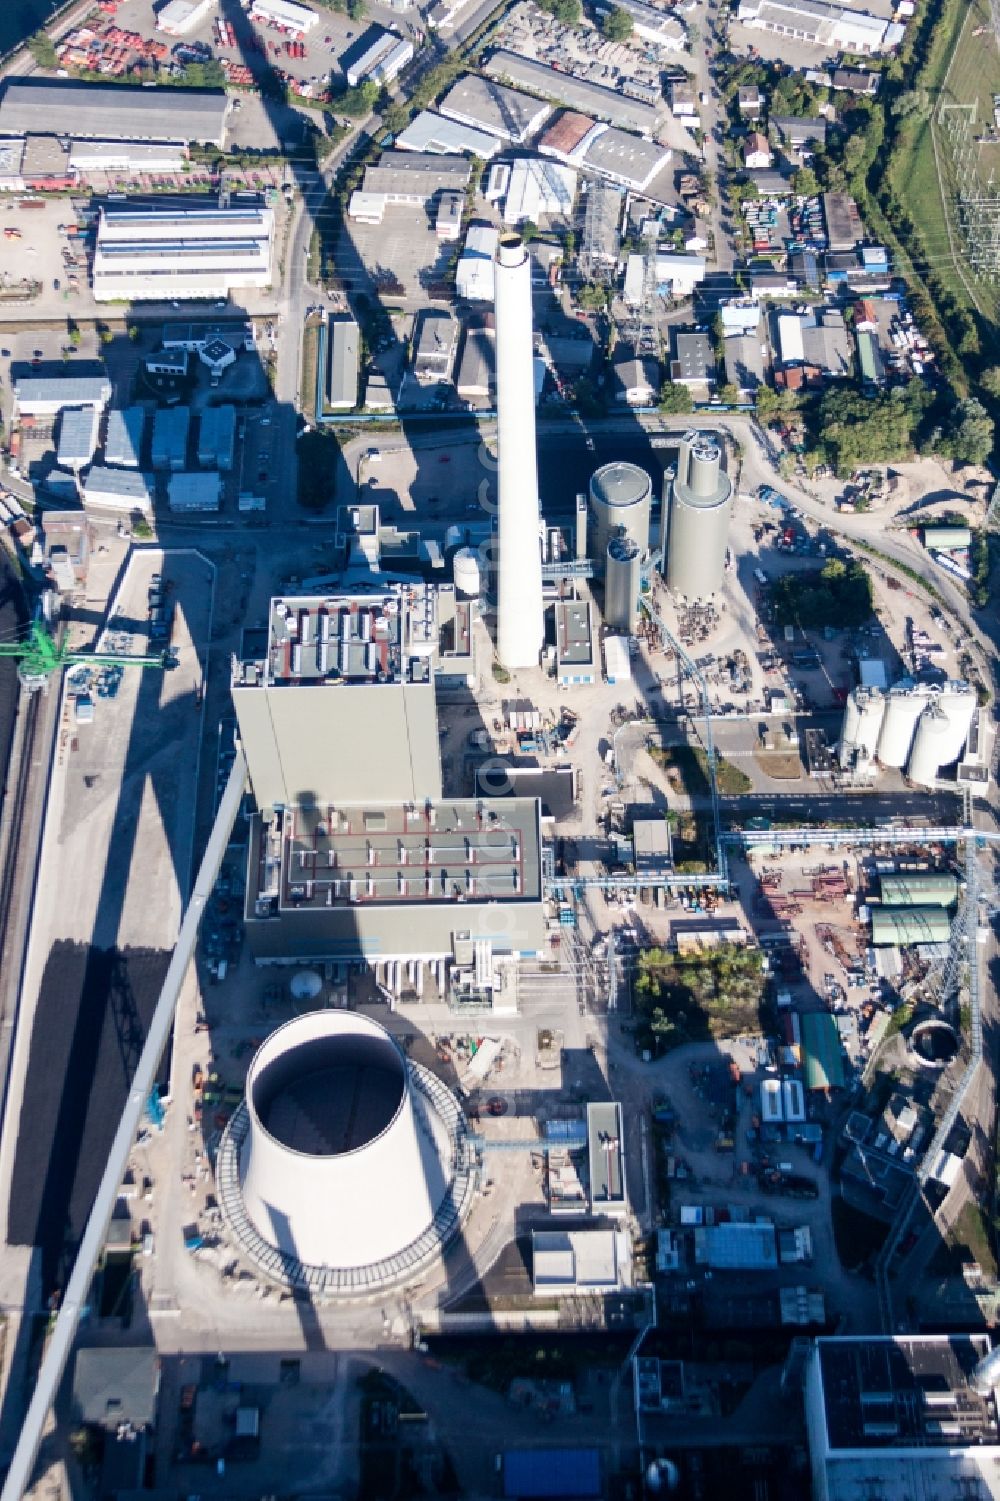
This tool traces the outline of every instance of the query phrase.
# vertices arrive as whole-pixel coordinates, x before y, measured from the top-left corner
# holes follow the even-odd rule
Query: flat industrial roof
[[[281,824],[260,829],[250,859],[256,859],[256,896],[277,895],[279,911],[304,912],[365,906],[452,905],[472,902],[540,900],[538,803],[532,797],[496,801],[468,799],[424,804],[312,805],[287,809]]]
[[[185,406],[159,408],[155,413],[152,436],[152,449],[154,464],[158,457],[171,458],[176,457],[181,458],[185,456],[190,423],[190,408]]]
[[[589,1165],[591,1184],[591,1201],[596,1213],[601,1207],[612,1208],[624,1205],[626,1196],[623,1178],[624,1158],[623,1126],[621,1105],[616,1102],[590,1102],[587,1107]]]
[[[611,126],[594,137],[587,147],[582,162],[583,168],[606,173],[637,187],[644,187],[671,158],[671,152],[668,148],[634,135],[615,126]]]
[[[328,324],[329,354],[328,385],[328,400],[331,407],[355,407],[358,402],[359,363],[360,357],[360,330],[356,319],[343,315],[330,317]]]
[[[487,798],[537,798],[541,803],[543,817],[558,821],[571,815],[575,809],[574,787],[575,777],[573,767],[567,765],[548,767],[514,766],[490,760],[476,768],[476,792]]]
[[[365,194],[390,195],[396,194],[433,196],[439,189],[464,188],[468,182],[471,170],[469,162],[463,157],[404,151],[383,151],[377,165],[366,167],[362,188]]]
[[[19,375],[14,378],[14,394],[19,405],[23,407],[36,402],[49,403],[58,401],[66,406],[87,404],[104,406],[111,396],[111,386],[106,375],[60,375],[56,376],[36,375]]]
[[[675,354],[671,369],[671,379],[698,382],[707,381],[714,376],[715,366],[711,341],[707,334],[698,332],[686,333],[680,332],[675,335]]]
[[[422,684],[430,681],[430,658],[438,643],[438,617],[435,591],[428,586],[395,584],[379,591],[271,599],[266,661],[242,665],[241,680],[244,686],[250,682],[245,669],[249,667],[273,685],[354,682],[375,684],[408,683]]]
[[[154,479],[133,469],[124,470],[95,466],[89,470],[84,485],[85,500],[93,500],[104,494],[148,503],[154,488]]]
[[[595,658],[591,610],[589,604],[579,601],[557,602],[556,609],[557,653],[560,664],[573,665],[593,665]]]
[[[85,462],[93,455],[96,445],[99,410],[91,405],[83,408],[64,408],[61,414],[57,456],[58,463]]]
[[[1000,1442],[996,1398],[979,1396],[970,1383],[973,1370],[991,1347],[987,1336],[956,1335],[939,1337],[913,1336],[820,1339],[817,1346],[829,1445],[832,1450],[959,1447]]]

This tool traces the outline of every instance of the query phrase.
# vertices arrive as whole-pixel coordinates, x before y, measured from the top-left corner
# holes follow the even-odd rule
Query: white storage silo
[[[453,556],[453,579],[457,592],[467,598],[479,598],[481,586],[481,576],[478,556],[472,548],[462,548]]]
[[[871,761],[875,755],[885,710],[885,698],[879,689],[868,689],[860,698],[861,716],[857,740],[857,753],[859,761]]]
[[[888,694],[880,733],[877,745],[877,759],[883,767],[900,769],[904,767],[909,756],[918,720],[927,703],[927,696],[911,689],[895,688]]]
[[[673,593],[688,599],[706,598],[720,591],[724,576],[728,534],[733,502],[733,484],[723,467],[723,450],[712,434],[688,432],[679,445],[676,472],[668,483],[669,499],[667,518],[664,576],[667,587]]]
[[[874,759],[882,724],[886,699],[879,689],[856,688],[848,697],[838,754],[841,766],[845,769],[856,763],[867,763]]]
[[[953,737],[952,728],[946,715],[935,703],[926,708],[918,721],[907,771],[908,780],[919,786],[932,787],[936,784],[939,769],[947,763],[945,752]]]
[[[218,1183],[229,1228],[259,1264],[268,1265],[269,1247],[275,1275],[296,1282],[313,1268],[332,1292],[364,1269],[362,1280],[372,1287],[392,1278],[394,1267],[435,1250],[457,1224],[453,1192],[463,1127],[460,1110],[444,1085],[426,1070],[406,1059],[390,1035],[376,1022],[357,1013],[322,1011],[300,1016],[275,1031],[259,1049],[248,1072],[245,1101],[227,1129],[218,1163]]]
[[[958,760],[965,746],[977,705],[976,691],[971,685],[961,682],[948,682],[938,698],[939,707],[948,720],[949,731],[944,743],[944,753],[940,766],[949,765]]]
[[[648,552],[649,544],[652,483],[646,471],[631,462],[611,462],[600,467],[592,475],[589,486],[589,501],[593,524],[590,540],[592,554],[598,567],[604,567],[608,545],[613,537],[624,535],[632,540],[642,556]]]
[[[858,733],[861,722],[861,713],[856,691],[851,691],[847,697],[838,748],[838,757],[841,767],[846,769],[852,763],[858,740]]]
[[[614,537],[608,544],[605,571],[604,621],[608,629],[633,633],[637,625],[641,587],[641,561],[639,548],[630,536]]]

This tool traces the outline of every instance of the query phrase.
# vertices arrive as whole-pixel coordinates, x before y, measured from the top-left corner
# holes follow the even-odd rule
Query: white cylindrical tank
[[[609,630],[623,631],[630,634],[635,631],[638,620],[641,585],[641,556],[636,542],[629,536],[613,537],[608,545],[605,569],[605,588],[604,621]]]
[[[857,697],[856,691],[852,691],[847,698],[838,749],[838,758],[842,768],[846,768],[852,761],[861,721],[861,712]]]
[[[939,769],[946,764],[945,751],[952,738],[952,730],[947,717],[936,704],[931,704],[923,712],[917,725],[907,771],[910,781],[920,786],[933,787],[936,783]]]
[[[495,299],[498,479],[497,564],[497,655],[506,668],[537,666],[544,642],[544,624],[538,495],[532,331],[533,326],[530,257],[519,234],[503,234],[498,243],[495,265]]]
[[[883,694],[877,689],[855,688],[848,697],[838,753],[841,766],[845,769],[857,762],[866,763],[874,758],[882,725],[885,702]]]
[[[462,548],[453,556],[453,579],[457,593],[467,598],[479,598],[481,582],[479,562],[476,552],[470,548]]]
[[[857,752],[859,761],[869,761],[874,759],[883,719],[885,704],[884,696],[879,689],[868,689],[864,694],[859,703],[861,717],[857,737]]]
[[[950,765],[961,756],[967,740],[977,705],[977,696],[974,688],[963,682],[950,682],[945,686],[938,699],[939,707],[948,720],[949,733],[945,740],[943,766]]]
[[[691,599],[707,597],[719,591],[724,577],[728,534],[733,502],[733,483],[722,466],[722,449],[712,434],[689,432],[679,444],[676,472],[670,483],[664,575],[667,586],[673,593]]]
[[[629,462],[612,462],[602,466],[592,474],[589,486],[589,502],[593,523],[590,540],[592,555],[598,567],[604,565],[608,545],[612,538],[623,534],[633,541],[641,554],[645,555],[649,547],[652,482],[645,470]]]
[[[887,696],[884,715],[877,745],[877,759],[884,768],[904,768],[909,755],[918,720],[927,703],[926,695],[907,689],[894,689]]]
[[[389,1034],[376,1022],[357,1013],[324,1011],[309,1013],[282,1026],[265,1041],[252,1062],[245,1085],[249,1127],[239,1155],[239,1180],[245,1212],[261,1237],[277,1249],[309,1265],[347,1269],[383,1262],[415,1243],[431,1225],[452,1181],[452,1150],[447,1129],[423,1090],[414,1086],[410,1066]]]

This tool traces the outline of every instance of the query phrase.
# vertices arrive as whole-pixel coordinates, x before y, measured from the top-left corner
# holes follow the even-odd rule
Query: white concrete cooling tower
[[[507,668],[537,666],[544,642],[544,625],[536,446],[532,330],[531,258],[520,236],[508,233],[499,240],[495,268],[495,307],[498,469],[497,604],[497,655]]]
[[[246,1097],[224,1138],[217,1173],[223,1211],[232,1235],[260,1266],[282,1280],[337,1294],[375,1288],[411,1274],[435,1253],[458,1225],[472,1192],[465,1166],[464,1122],[453,1096],[433,1074],[407,1060],[379,1023],[353,1012],[323,1011],[300,1016],[277,1030],[260,1047],[247,1076]]]

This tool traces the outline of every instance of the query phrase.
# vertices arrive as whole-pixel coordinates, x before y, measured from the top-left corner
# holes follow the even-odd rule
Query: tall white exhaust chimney
[[[502,664],[509,668],[537,666],[544,643],[544,629],[536,445],[532,326],[531,270],[528,252],[519,234],[501,235],[496,255],[495,294],[498,468],[497,653]]]

